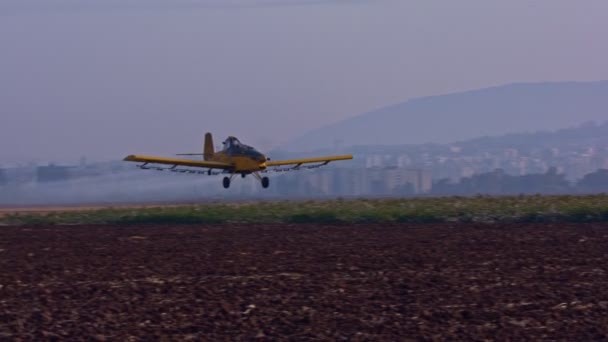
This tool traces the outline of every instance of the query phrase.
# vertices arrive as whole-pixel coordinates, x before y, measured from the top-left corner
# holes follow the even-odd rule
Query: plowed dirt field
[[[291,225],[161,226],[72,226],[0,227],[0,340],[75,340],[248,340],[252,339],[329,340],[509,340],[556,339],[584,341],[608,339],[608,224],[520,225],[421,225],[366,225],[344,226]]]

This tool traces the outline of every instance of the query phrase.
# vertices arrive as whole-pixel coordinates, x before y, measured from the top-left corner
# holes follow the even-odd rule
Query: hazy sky
[[[239,136],[242,141],[267,150],[306,131],[381,107],[416,97],[523,81],[608,80],[608,48],[606,44],[608,1],[534,0],[489,1],[485,0],[433,1],[379,0],[285,0],[281,1],[241,0],[137,0],[125,1],[91,0],[58,1],[46,0],[1,0],[0,5],[0,164],[33,159],[40,161],[74,161],[85,154],[91,160],[118,159],[129,153],[169,155],[180,152],[199,152],[204,131],[213,131],[217,141],[229,134]]]

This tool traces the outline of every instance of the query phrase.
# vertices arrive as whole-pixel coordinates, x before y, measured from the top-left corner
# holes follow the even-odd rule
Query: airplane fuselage
[[[208,160],[212,161],[231,164],[233,165],[232,171],[235,173],[242,173],[244,172],[249,173],[253,172],[262,171],[267,168],[266,163],[267,158],[260,153],[259,156],[250,155],[244,154],[235,154],[228,152],[220,151],[222,152],[217,152]]]
[[[211,135],[209,133],[206,138],[204,150],[205,150],[205,159],[209,161],[231,164],[233,173],[240,173],[242,174],[256,172],[265,170],[267,166],[266,165],[267,157],[252,147],[241,143],[234,137],[228,137],[223,143],[223,149],[217,152],[213,151]]]

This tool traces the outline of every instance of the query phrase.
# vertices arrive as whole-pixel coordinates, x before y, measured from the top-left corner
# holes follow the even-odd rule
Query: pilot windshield
[[[240,142],[234,137],[229,137],[223,142],[224,146],[223,148],[225,152],[226,151],[231,150],[237,148],[241,146]]]
[[[223,148],[225,152],[234,155],[242,155],[252,157],[258,159],[264,159],[263,155],[252,147],[241,143],[237,138],[233,137],[229,137],[223,142],[224,146]]]

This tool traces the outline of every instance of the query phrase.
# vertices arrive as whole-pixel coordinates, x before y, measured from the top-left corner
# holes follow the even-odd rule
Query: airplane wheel
[[[245,178],[246,176],[245,172],[244,174],[243,172],[241,175],[242,178]]]
[[[228,177],[224,177],[223,180],[223,187],[227,189],[228,187],[229,189],[230,183],[230,178]]]
[[[269,186],[269,178],[267,177],[263,177],[261,181],[263,189],[264,188],[268,188]]]

